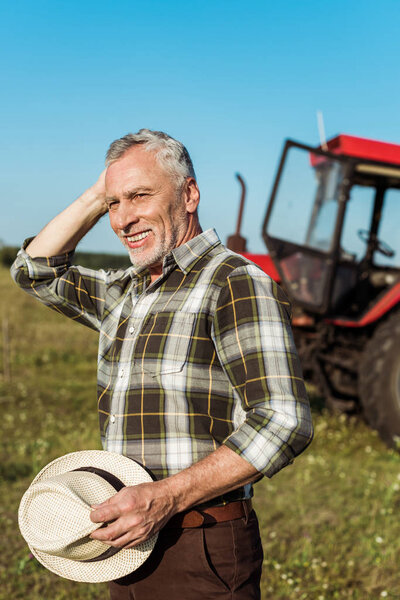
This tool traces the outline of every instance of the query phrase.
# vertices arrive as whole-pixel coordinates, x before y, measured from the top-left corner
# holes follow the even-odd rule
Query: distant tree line
[[[128,255],[119,255],[103,253],[82,252],[78,251],[74,254],[73,263],[89,268],[96,269],[111,269],[126,268],[131,265]],[[10,267],[14,260],[19,249],[18,247],[10,246],[0,246],[0,265],[7,267]]]

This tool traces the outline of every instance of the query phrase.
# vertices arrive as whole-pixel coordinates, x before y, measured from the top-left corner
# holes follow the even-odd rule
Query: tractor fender
[[[378,298],[374,305],[367,310],[359,319],[355,320],[343,318],[326,319],[325,321],[336,326],[355,328],[359,328],[364,327],[380,320],[393,309],[396,305],[400,304],[400,282],[397,282],[391,287],[384,291]]]

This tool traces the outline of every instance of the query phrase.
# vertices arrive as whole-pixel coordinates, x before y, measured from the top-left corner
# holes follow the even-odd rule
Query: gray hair
[[[146,129],[142,129],[134,134],[130,133],[112,142],[106,154],[106,167],[119,159],[131,148],[137,145],[143,145],[146,151],[154,151],[158,160],[162,167],[173,176],[182,181],[188,177],[196,178],[191,158],[187,150],[183,144],[163,132]]]

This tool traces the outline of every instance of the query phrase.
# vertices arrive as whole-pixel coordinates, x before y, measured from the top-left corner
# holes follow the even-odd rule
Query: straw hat
[[[118,549],[89,537],[92,532],[101,527],[103,523],[93,523],[90,519],[91,505],[102,503],[123,487],[152,481],[151,477],[143,467],[134,461],[119,454],[103,451],[92,450],[71,453],[55,460],[41,470],[23,496],[19,509],[19,525],[21,532],[34,556],[49,570],[65,578],[82,582],[104,582],[120,578],[137,569],[149,556],[156,542],[157,535],[130,549]]]

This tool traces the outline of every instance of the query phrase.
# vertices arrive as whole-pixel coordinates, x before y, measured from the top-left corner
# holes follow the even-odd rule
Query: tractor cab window
[[[327,252],[331,249],[336,221],[338,206],[338,191],[343,175],[343,168],[341,162],[324,158],[319,155],[296,148],[291,148],[287,156],[268,224],[268,234],[273,237]]]
[[[341,254],[340,258],[343,260],[352,260],[359,263],[365,256],[367,247],[359,233],[359,230],[368,231],[370,227],[374,205],[375,195],[376,191],[374,187],[369,187],[358,185],[353,185],[350,191],[349,200],[347,203],[342,232],[341,241]]]
[[[394,282],[397,276],[391,269],[400,268],[400,238],[398,234],[400,219],[400,190],[396,188],[389,188],[384,191],[383,204],[377,234],[373,234],[374,212],[377,219],[381,208],[376,203],[379,199],[384,182],[382,179],[374,180],[369,179],[363,186],[359,176],[360,184],[353,185],[350,190],[349,199],[346,206],[341,239],[339,260],[337,266],[332,297],[332,305],[345,313],[349,308],[349,297],[360,312],[360,307],[367,308],[368,302],[390,284]],[[360,277],[359,265],[365,260],[363,271],[368,273],[368,277]],[[371,255],[371,244],[373,248]]]
[[[376,189],[373,185],[369,186],[353,185],[351,188],[345,214],[341,239],[341,260],[352,260],[358,263],[365,257],[366,253],[373,212]],[[400,190],[396,188],[388,188],[385,192],[381,218],[377,235],[377,245],[373,257],[373,264],[377,267],[385,267],[400,268],[400,237],[399,233],[400,219]]]
[[[342,165],[335,161],[324,161],[324,163],[315,167],[315,175],[318,183],[316,193],[315,200],[307,233],[305,244],[320,250],[330,251],[332,243],[336,220],[338,205],[338,188],[342,180]]]
[[[275,195],[265,230],[268,237],[268,245],[273,251],[281,272],[284,285],[295,300],[322,310],[329,284],[332,262],[327,260],[327,256],[333,249],[339,206],[339,199],[343,182],[345,163],[339,159],[294,146],[290,146],[285,156],[282,170],[278,177]]]
[[[396,268],[400,268],[400,189],[394,188],[388,188],[385,193],[381,219],[378,231],[379,247],[375,250],[373,261],[375,265]]]

